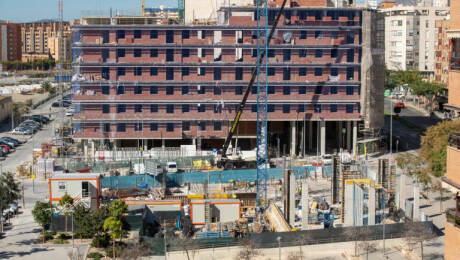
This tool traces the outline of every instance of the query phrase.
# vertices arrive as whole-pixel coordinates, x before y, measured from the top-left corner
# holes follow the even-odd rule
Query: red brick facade
[[[22,56],[22,51],[21,28],[21,24],[4,23],[0,23],[0,61],[6,60],[10,61],[14,61],[21,60]]]
[[[103,139],[167,138],[176,139],[199,136],[213,138],[224,138],[249,81],[256,58],[257,40],[253,38],[256,22],[250,17],[234,16],[229,19],[229,25],[223,26],[152,25],[148,26],[78,26],[74,28],[74,68],[85,80],[73,83],[74,91],[76,138]],[[270,122],[283,121],[324,120],[331,121],[360,121],[361,29],[360,24],[361,10],[303,9],[296,14],[284,15],[272,42],[268,57],[269,65],[268,78],[268,118]],[[258,116],[255,111],[256,95],[251,93],[241,119],[251,125],[246,135],[255,136],[255,122]],[[296,0],[308,6],[315,6],[323,1]],[[199,124],[206,124],[206,128],[198,131]],[[190,130],[183,130],[183,121],[188,126]],[[263,72],[260,77],[264,82],[265,76]]]

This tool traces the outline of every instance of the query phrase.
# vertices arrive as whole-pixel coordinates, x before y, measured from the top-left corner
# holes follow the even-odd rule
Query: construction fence
[[[211,171],[185,172],[167,173],[166,180],[168,187],[181,186],[187,183],[202,183],[206,181],[211,184],[217,184],[241,181],[242,182],[248,182],[255,181],[257,177],[257,169],[246,169],[242,170],[231,170]],[[117,189],[144,188],[159,188],[162,184],[162,175],[155,176],[146,174],[138,174],[140,175],[119,176],[105,177],[102,181],[103,186],[107,188]],[[296,178],[306,178],[310,177],[315,178],[331,178],[331,165],[325,166],[311,166],[293,167],[292,170],[294,171]],[[282,168],[272,168],[267,170],[267,180],[278,180],[282,179]]]
[[[193,170],[196,166],[197,162],[205,162],[209,165],[214,163],[214,156],[199,156],[177,157],[163,157],[155,159],[152,159],[140,157],[132,157],[126,156],[125,158],[131,158],[124,160],[113,160],[108,158],[100,159],[70,159],[66,161],[65,166],[70,172],[76,172],[82,170],[88,170],[92,172],[96,172],[100,173],[112,171],[124,168],[134,172],[136,165],[146,165],[149,163],[156,165],[165,166],[169,162],[175,162],[179,169]]]
[[[247,239],[251,240],[256,248],[262,249],[263,248],[288,247],[304,245],[309,245],[344,242],[353,241],[350,237],[360,229],[367,228],[370,230],[370,234],[365,238],[366,241],[387,239],[402,238],[406,231],[406,223],[394,223],[392,224],[386,224],[384,230],[383,225],[378,225],[355,227],[342,227],[327,229],[321,229],[301,231],[285,232],[273,232],[251,233]],[[175,251],[207,249],[228,247],[235,246],[240,246],[245,239],[238,238],[227,238],[222,238],[184,240],[183,243],[166,239],[166,248],[168,252]],[[151,250],[151,255],[165,255],[165,240],[162,238],[154,238],[140,235],[140,240],[148,246]],[[417,222],[418,225],[422,225],[431,230],[437,235],[441,235],[440,231],[435,227],[431,221],[425,222]],[[278,237],[282,238],[278,244]],[[383,233],[385,230],[385,236]]]

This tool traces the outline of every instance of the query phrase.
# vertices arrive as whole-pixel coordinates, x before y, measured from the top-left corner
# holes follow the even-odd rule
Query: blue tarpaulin
[[[256,180],[256,169],[246,169],[242,170],[227,170],[203,172],[187,172],[167,173],[167,184],[169,187],[176,186],[180,186],[186,183],[201,183],[205,181],[209,181],[209,183],[228,183],[231,181],[245,181],[247,182]],[[103,186],[112,188],[127,189],[136,187],[140,188],[153,187],[161,187],[162,177],[161,175],[155,177],[150,175],[131,175],[129,176],[122,176],[106,177],[102,180]],[[326,178],[330,178],[331,174],[331,166],[305,166],[301,167],[293,167],[296,178],[308,177],[316,172],[317,167],[323,168],[321,177]],[[272,168],[268,170],[268,180],[277,180],[282,178],[282,168]]]

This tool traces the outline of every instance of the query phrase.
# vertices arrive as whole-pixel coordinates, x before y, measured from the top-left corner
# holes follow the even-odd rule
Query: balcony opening
[[[450,66],[452,70],[460,70],[460,38],[456,39],[452,39],[452,43],[451,58]]]

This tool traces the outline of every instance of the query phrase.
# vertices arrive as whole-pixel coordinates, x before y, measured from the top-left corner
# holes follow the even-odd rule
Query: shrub
[[[92,247],[101,248],[107,248],[105,247],[109,246],[110,240],[110,238],[108,234],[104,234],[100,235],[96,235],[92,241],[91,245]]]
[[[57,233],[49,231],[47,232],[45,232],[44,235],[44,240],[46,241],[51,240],[53,239],[55,234]]]
[[[115,247],[116,253],[117,258],[119,254],[123,251],[126,246],[126,244],[120,243],[116,243]],[[106,255],[111,258],[113,257],[113,247],[109,247],[105,249]]]
[[[71,238],[72,237],[68,235],[65,233],[59,233],[56,238],[57,239],[66,240]]]
[[[59,238],[57,238],[54,240],[54,244],[65,244],[69,243],[69,241]]]
[[[103,256],[101,253],[97,252],[92,252],[88,254],[87,257],[88,258],[92,258],[98,260],[102,258]]]

